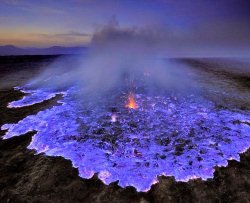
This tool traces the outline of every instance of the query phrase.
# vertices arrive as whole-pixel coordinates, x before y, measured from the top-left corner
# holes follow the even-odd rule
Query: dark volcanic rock
[[[250,202],[250,149],[245,153],[240,155],[240,162],[232,160],[227,167],[217,167],[213,178],[206,181],[199,179],[186,182],[176,182],[173,177],[159,177],[159,183],[152,186],[151,190],[146,193],[138,193],[133,187],[121,188],[115,182],[109,185],[105,185],[95,176],[88,180],[79,177],[77,169],[73,168],[71,162],[61,157],[48,157],[42,154],[35,155],[35,151],[26,149],[31,140],[33,132],[6,140],[0,140],[0,202],[75,202]],[[10,88],[0,90],[0,125],[9,122],[17,122],[28,114],[37,112],[41,109],[49,107],[52,104],[56,104],[56,99],[32,107],[22,108],[16,111],[6,109],[7,102],[23,97],[21,93]],[[185,147],[190,148],[196,147],[184,140],[179,140],[175,153],[182,153]],[[159,144],[164,146],[169,144],[169,140],[162,139],[158,139]],[[156,156],[160,159],[167,158],[162,153]],[[148,161],[140,163],[146,167],[150,164]],[[140,157],[140,153],[137,149],[134,153]],[[195,136],[194,132],[190,131],[190,136]],[[118,127],[115,134],[121,133]],[[5,133],[0,130],[0,137]],[[169,136],[176,136],[176,132]],[[73,136],[72,139],[80,139]],[[108,135],[105,139],[110,139]],[[115,137],[111,142],[115,142]],[[189,165],[194,164],[189,161]],[[26,56],[25,60],[29,61]]]
[[[0,198],[1,202],[248,202],[249,198],[249,191],[250,151],[241,156],[241,162],[233,161],[229,161],[229,167],[216,168],[215,177],[207,181],[203,181],[199,179],[191,181],[187,183],[177,182],[171,177],[159,177],[159,183],[153,185],[150,191],[146,193],[137,193],[133,187],[123,188],[117,187],[117,183],[113,183],[108,186],[105,185],[95,176],[89,180],[81,179],[78,175],[77,169],[72,168],[71,162],[59,157],[47,157],[43,155],[34,155],[34,151],[27,150],[26,147],[29,143],[31,139],[32,133],[24,135],[6,140],[2,140],[0,144],[1,153],[0,162],[1,166],[0,171]],[[146,161],[145,165],[149,164]]]

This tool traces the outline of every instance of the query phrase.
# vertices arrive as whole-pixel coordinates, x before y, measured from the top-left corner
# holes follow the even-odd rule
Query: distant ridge
[[[54,46],[46,48],[22,48],[11,45],[7,45],[3,46],[0,46],[0,55],[4,56],[11,55],[52,55],[71,54],[79,54],[84,53],[87,51],[87,47],[76,47],[78,46],[72,47]]]

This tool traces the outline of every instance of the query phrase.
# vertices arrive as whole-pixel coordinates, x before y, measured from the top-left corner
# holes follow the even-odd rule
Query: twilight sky
[[[53,0],[0,0],[0,45],[11,44],[26,47],[44,47],[56,45],[70,46],[87,45],[91,40],[94,33],[104,25],[115,19],[119,24],[119,29],[126,29],[137,28],[150,30],[160,36],[159,39],[173,48],[181,46],[188,48],[199,49],[204,49],[212,51],[215,49],[232,51],[237,50],[244,52],[248,51],[250,47],[250,0]]]

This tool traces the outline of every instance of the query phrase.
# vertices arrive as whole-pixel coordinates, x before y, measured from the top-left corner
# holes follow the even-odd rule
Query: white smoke
[[[30,83],[33,85],[40,85],[51,86],[57,88],[61,88],[76,84],[81,88],[80,94],[84,92],[105,93],[115,88],[125,85],[124,77],[127,75],[130,81],[136,78],[144,78],[144,83],[150,88],[154,86],[164,89],[168,89],[172,88],[176,89],[186,88],[188,84],[192,84],[188,80],[186,67],[171,60],[161,57],[166,55],[164,48],[161,44],[164,38],[161,32],[155,32],[148,28],[121,28],[115,19],[104,26],[97,29],[93,36],[91,45],[87,54],[83,56],[77,56],[62,58],[53,64],[41,75]]]

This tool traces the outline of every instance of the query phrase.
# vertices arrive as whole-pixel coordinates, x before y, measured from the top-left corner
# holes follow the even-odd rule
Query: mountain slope
[[[51,55],[70,54],[79,54],[83,53],[87,51],[87,47],[71,47],[55,46],[47,48],[21,48],[11,45],[7,45],[3,46],[0,46],[0,55]]]

